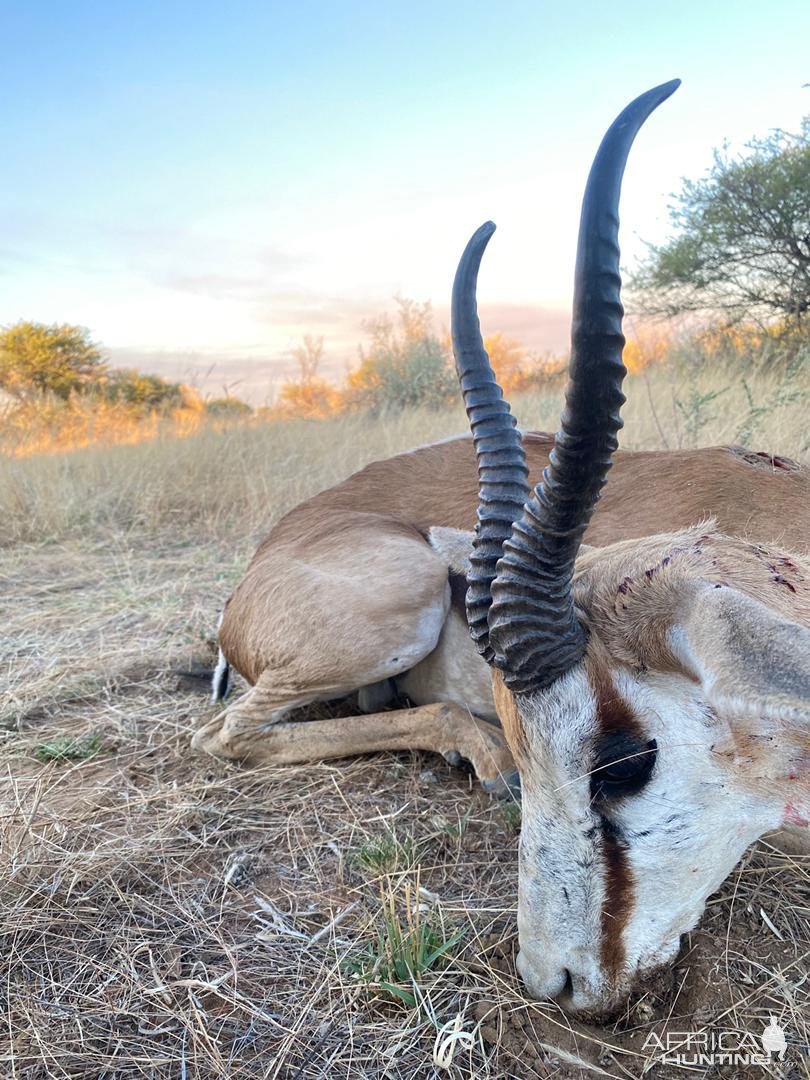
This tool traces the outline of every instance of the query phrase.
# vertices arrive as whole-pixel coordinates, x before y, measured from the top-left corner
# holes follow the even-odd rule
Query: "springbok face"
[[[521,948],[517,966],[534,996],[561,998],[571,1010],[611,1011],[644,975],[675,957],[682,934],[696,925],[709,895],[716,890],[754,840],[782,824],[807,821],[810,760],[810,632],[787,616],[810,618],[810,599],[774,583],[767,562],[749,545],[702,527],[677,535],[618,545],[580,558],[573,586],[574,603],[590,634],[584,658],[548,688],[513,695],[496,676],[496,700],[520,768],[523,801],[518,918]],[[784,609],[777,614],[749,594],[771,598],[775,591]],[[790,559],[791,584],[799,585],[801,572]]]
[[[582,537],[608,473],[619,427],[623,377],[617,210],[621,177],[631,143],[647,115],[677,87],[677,81],[647,92],[625,109],[603,139],[588,180],[580,225],[569,380],[561,426],[543,481],[530,493],[520,437],[490,367],[480,336],[475,299],[478,266],[494,226],[486,224],[471,239],[459,265],[453,292],[453,348],[478,456],[480,503],[468,578],[467,615],[473,639],[492,668],[497,710],[520,771],[522,795],[518,915],[520,941],[519,970],[530,992],[590,1013],[611,1010],[640,979],[675,956],[682,933],[695,925],[708,898],[755,839],[786,821],[807,825],[810,761],[810,630],[810,600],[788,577],[803,575],[791,558],[781,555],[783,576],[756,547],[716,534],[711,527],[596,549],[580,550]]]

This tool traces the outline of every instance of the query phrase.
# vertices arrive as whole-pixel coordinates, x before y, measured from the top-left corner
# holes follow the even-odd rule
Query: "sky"
[[[394,308],[396,295],[433,303],[438,330],[446,326],[453,273],[469,234],[487,218],[499,225],[478,281],[484,332],[503,331],[536,350],[559,352],[566,347],[579,203],[592,156],[612,117],[639,92],[676,76],[684,85],[647,122],[631,154],[622,197],[622,255],[627,267],[667,234],[669,195],[710,166],[713,148],[779,127],[795,131],[810,102],[810,5],[804,0],[635,3],[449,0],[445,2],[247,2],[0,0],[2,159],[0,171],[0,326],[24,319],[85,325],[113,362],[193,382],[209,395],[228,391],[260,404],[295,370],[289,353],[307,333],[324,337],[326,374],[340,379],[364,338],[364,322]]]

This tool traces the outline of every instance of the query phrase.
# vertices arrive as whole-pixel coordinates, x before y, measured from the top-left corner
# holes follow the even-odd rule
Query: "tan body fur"
[[[412,747],[467,757],[493,788],[512,767],[511,752],[498,731],[469,713],[495,719],[489,671],[470,643],[458,602],[453,602],[447,574],[452,560],[427,541],[430,528],[473,529],[478,501],[478,476],[471,438],[458,437],[372,464],[340,484],[304,502],[278,522],[256,552],[244,578],[227,603],[220,632],[221,648],[229,661],[254,687],[196,734],[195,746],[224,757],[281,762],[314,760],[388,748]],[[685,530],[712,517],[721,533],[746,541],[723,551],[718,567],[730,560],[773,607],[785,604],[807,625],[807,593],[803,570],[789,588],[774,579],[791,577],[768,569],[768,551],[805,552],[810,531],[810,474],[799,465],[737,449],[713,448],[698,450],[617,453],[608,484],[585,537],[595,549],[618,544],[612,555],[582,551],[583,571],[594,557],[628,577],[625,567],[651,561],[653,549],[678,543],[672,535],[638,546],[619,542]],[[447,704],[429,715],[418,709],[380,712],[354,720],[295,723],[284,719],[293,708],[377,684],[393,678],[416,705]],[[554,439],[548,434],[526,433],[524,440],[532,484],[539,480]],[[622,641],[622,621],[613,608],[603,614]],[[605,601],[598,589],[592,599],[601,614]],[[756,556],[752,543],[769,549]],[[612,581],[613,569],[598,581]]]

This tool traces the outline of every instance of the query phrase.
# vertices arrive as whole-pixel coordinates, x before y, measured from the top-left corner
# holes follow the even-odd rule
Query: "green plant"
[[[345,400],[348,408],[374,414],[420,406],[437,409],[455,400],[458,394],[457,381],[448,347],[434,332],[430,305],[398,298],[397,322],[385,315],[366,324],[372,340],[367,350],[360,348],[360,365],[347,374]]]
[[[354,852],[352,862],[357,868],[371,872],[375,875],[382,874],[389,875],[414,869],[419,860],[420,846],[412,837],[399,838],[394,830],[390,830],[381,835],[369,839]]]
[[[511,800],[503,803],[500,809],[500,814],[507,828],[516,831],[520,828],[522,819],[521,812],[521,807],[519,803]]]
[[[680,398],[675,398],[675,405],[684,420],[684,440],[688,446],[696,446],[698,442],[698,437],[703,428],[712,423],[714,417],[708,409],[709,405],[728,391],[729,387],[701,392],[692,384],[688,397],[684,400]]]
[[[757,399],[747,379],[743,377],[740,382],[745,394],[748,407],[748,411],[740,422],[737,433],[737,442],[747,445],[758,422],[780,407],[801,403],[807,399],[808,395],[806,388],[796,388],[795,383],[803,362],[807,359],[804,354],[798,353],[771,394],[762,399]]]
[[[96,756],[100,752],[101,738],[97,735],[88,735],[84,736],[58,736],[49,741],[38,745],[33,752],[33,757],[42,762],[51,762],[78,761],[87,760]]]
[[[662,246],[650,246],[648,257],[632,277],[632,285],[648,312],[671,316],[686,312],[713,312],[732,325],[746,319],[796,330],[806,325],[810,300],[810,117],[805,118],[797,134],[774,129],[766,137],[751,139],[742,155],[730,156],[727,146],[715,153],[714,164],[700,180],[685,180],[669,212],[675,235]]]
[[[432,820],[440,834],[448,838],[459,845],[465,834],[472,814],[472,809],[465,811],[464,815],[458,815],[455,821],[450,819],[438,816]]]
[[[419,901],[418,877],[415,886],[410,882],[405,882],[403,902],[398,908],[389,878],[381,889],[381,919],[374,943],[363,953],[347,961],[346,969],[352,978],[379,993],[413,1007],[417,1004],[416,985],[424,974],[442,965],[464,936],[463,928],[448,932],[440,908],[425,914]]]
[[[81,391],[101,377],[107,371],[99,347],[90,339],[89,331],[82,327],[60,324],[49,325],[28,321],[22,321],[0,329],[0,387],[12,396],[23,400],[32,394],[50,393],[65,400],[73,391]]]

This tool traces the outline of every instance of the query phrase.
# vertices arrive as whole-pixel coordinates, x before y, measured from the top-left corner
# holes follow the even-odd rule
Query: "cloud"
[[[377,297],[349,297],[300,289],[270,292],[265,298],[262,305],[256,312],[256,316],[261,322],[275,326],[308,325],[330,326],[337,328],[351,327],[361,331],[363,322],[373,317],[392,304]]]
[[[258,276],[244,276],[236,274],[215,273],[192,274],[177,272],[171,272],[153,277],[153,281],[160,286],[200,296],[204,296],[214,299],[230,299],[254,301],[267,287],[266,279]]]
[[[208,353],[194,351],[133,349],[125,347],[111,347],[104,351],[112,366],[135,369],[195,387],[204,397],[218,397],[229,393],[258,406],[271,401],[280,385],[289,374],[289,361],[286,356],[256,345]]]
[[[341,337],[350,332],[357,335],[358,344],[365,333],[364,324],[386,312],[392,313],[395,307],[393,299],[345,297],[303,291],[271,292],[257,315],[259,321],[278,327],[292,326],[315,327],[328,339],[332,334]],[[499,331],[520,341],[534,352],[562,352],[567,349],[570,335],[570,314],[561,309],[543,307],[526,303],[501,302],[479,305],[483,333],[490,334]],[[437,329],[449,327],[450,319],[449,305],[432,305]]]
[[[566,351],[569,345],[571,317],[569,312],[558,309],[544,308],[529,304],[501,303],[499,304],[481,304],[480,314],[485,334],[499,330],[508,336],[516,338],[532,351],[558,353]]]
[[[306,264],[307,256],[263,245],[252,248],[234,244],[212,237],[190,237],[186,234],[182,243],[173,248],[169,258],[154,257],[142,250],[133,253],[132,260],[135,267],[141,269],[152,282],[159,286],[216,299],[233,299],[256,303],[265,301],[271,289],[278,287],[288,274]]]
[[[257,340],[214,350],[151,350],[114,347],[106,351],[115,366],[132,367],[196,386],[204,395],[217,396],[228,391],[258,406],[272,399],[283,381],[295,374],[295,363],[289,352],[307,332],[325,336],[324,376],[340,382],[349,366],[356,361],[357,347],[366,338],[365,322],[386,312],[393,313],[394,304],[369,298],[345,298],[300,290],[267,295],[267,305],[259,307],[257,321],[275,327],[275,342],[287,342],[282,349]],[[480,315],[485,335],[499,331],[524,343],[531,351],[561,353],[568,348],[570,318],[567,312],[517,303],[482,304]],[[435,325],[438,332],[449,326],[449,308],[435,309]]]
[[[479,307],[479,315],[483,334],[487,336],[499,332],[520,342],[532,352],[557,354],[566,352],[569,346],[571,318],[570,313],[560,309],[543,307],[526,303],[501,302],[497,303],[482,303]],[[436,308],[437,321],[448,328],[450,321],[449,305]]]

